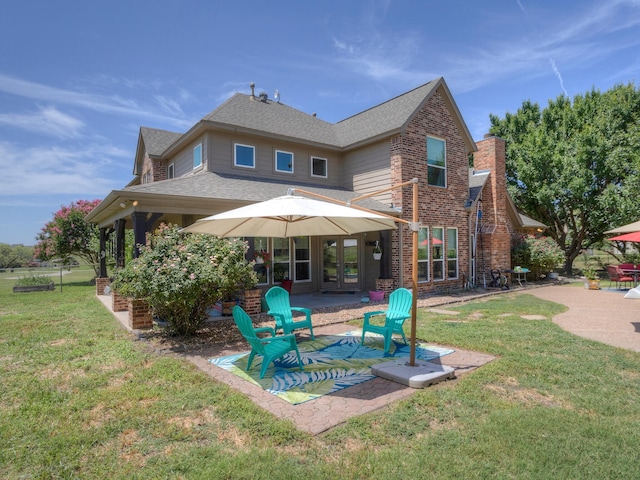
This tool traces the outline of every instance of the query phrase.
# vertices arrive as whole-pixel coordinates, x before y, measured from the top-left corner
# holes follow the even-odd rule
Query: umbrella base
[[[455,369],[449,366],[421,361],[416,361],[414,366],[410,366],[408,360],[396,360],[379,364],[373,365],[371,369],[372,374],[413,388],[424,388],[444,380],[455,378]]]

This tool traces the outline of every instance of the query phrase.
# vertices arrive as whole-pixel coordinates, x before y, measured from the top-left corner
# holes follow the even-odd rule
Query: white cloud
[[[2,124],[36,133],[40,133],[60,138],[74,138],[79,136],[85,125],[83,121],[72,116],[64,113],[52,106],[42,107],[38,112],[28,113],[0,113],[0,124]]]
[[[9,196],[22,197],[61,194],[89,194],[96,197],[104,195],[114,188],[120,188],[119,181],[108,170],[123,170],[124,160],[130,161],[129,152],[109,145],[88,145],[77,148],[37,147],[22,149],[5,142],[0,142],[0,168],[3,172],[3,186],[0,197],[5,202]]]
[[[118,95],[103,95],[62,89],[5,75],[0,73],[0,91],[21,97],[36,100],[43,100],[55,104],[71,105],[100,113],[119,115],[136,118],[152,119],[156,123],[162,123],[185,129],[192,125],[193,121],[178,116],[162,115],[153,106],[142,104],[136,100],[128,99]],[[165,102],[160,102],[163,112],[169,104]],[[171,112],[175,114],[177,111],[175,105]]]

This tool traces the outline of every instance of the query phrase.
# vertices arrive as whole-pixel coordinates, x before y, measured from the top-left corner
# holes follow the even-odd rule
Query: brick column
[[[96,278],[96,295],[104,295],[104,293],[105,287],[109,285],[109,278],[105,277],[103,278]]]
[[[389,297],[390,293],[392,293],[394,289],[394,279],[390,278],[392,279],[376,279],[376,290],[380,291],[384,291],[385,298]]]
[[[258,315],[261,311],[261,297],[262,291],[259,289],[253,289],[251,290],[245,290],[242,292],[240,292],[240,306],[245,310],[247,314],[252,315]]]
[[[152,328],[153,324],[152,319],[152,313],[151,308],[146,300],[129,298],[127,303],[129,327],[133,329],[143,329]]]
[[[128,302],[127,298],[121,295],[115,291],[112,291],[112,311],[117,312],[128,311]]]

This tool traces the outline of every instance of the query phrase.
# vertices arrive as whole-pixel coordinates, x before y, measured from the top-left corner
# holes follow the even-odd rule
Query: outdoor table
[[[521,287],[523,286],[523,281],[525,286],[527,283],[527,274],[531,271],[527,268],[520,268],[518,269],[514,269],[513,271],[516,275],[516,279]]]

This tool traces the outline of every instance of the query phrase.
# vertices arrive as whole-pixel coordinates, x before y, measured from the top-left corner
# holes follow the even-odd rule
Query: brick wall
[[[419,184],[418,217],[423,227],[441,227],[458,229],[458,279],[433,282],[419,283],[418,288],[421,292],[442,288],[460,287],[469,267],[468,216],[464,206],[469,194],[468,171],[468,159],[463,135],[458,129],[439,90],[425,104],[407,126],[404,133],[391,139],[391,180],[395,185],[418,177]],[[426,141],[427,135],[446,140],[446,149],[447,189],[428,185]],[[393,232],[394,245],[400,239],[401,251],[393,252],[394,277],[402,276],[402,286],[411,288],[412,272],[412,232],[407,226],[403,226],[401,232]],[[412,187],[408,186],[400,190],[393,191],[393,204],[402,208],[402,218],[412,221]],[[398,255],[402,255],[402,272],[394,271],[400,264]]]
[[[477,256],[483,258],[486,269],[511,269],[510,249],[511,245],[510,221],[507,214],[505,141],[500,138],[488,134],[482,141],[476,142],[478,150],[474,155],[474,169],[479,170],[491,170],[490,176],[482,192],[482,225],[492,225],[496,227],[489,233],[482,234],[477,246],[483,250]],[[482,265],[477,265],[480,274]]]
[[[147,172],[151,172],[151,181],[154,182],[168,179],[167,178],[167,166],[165,162],[157,159],[151,159],[146,153],[145,156],[142,167],[142,177],[144,177]]]

